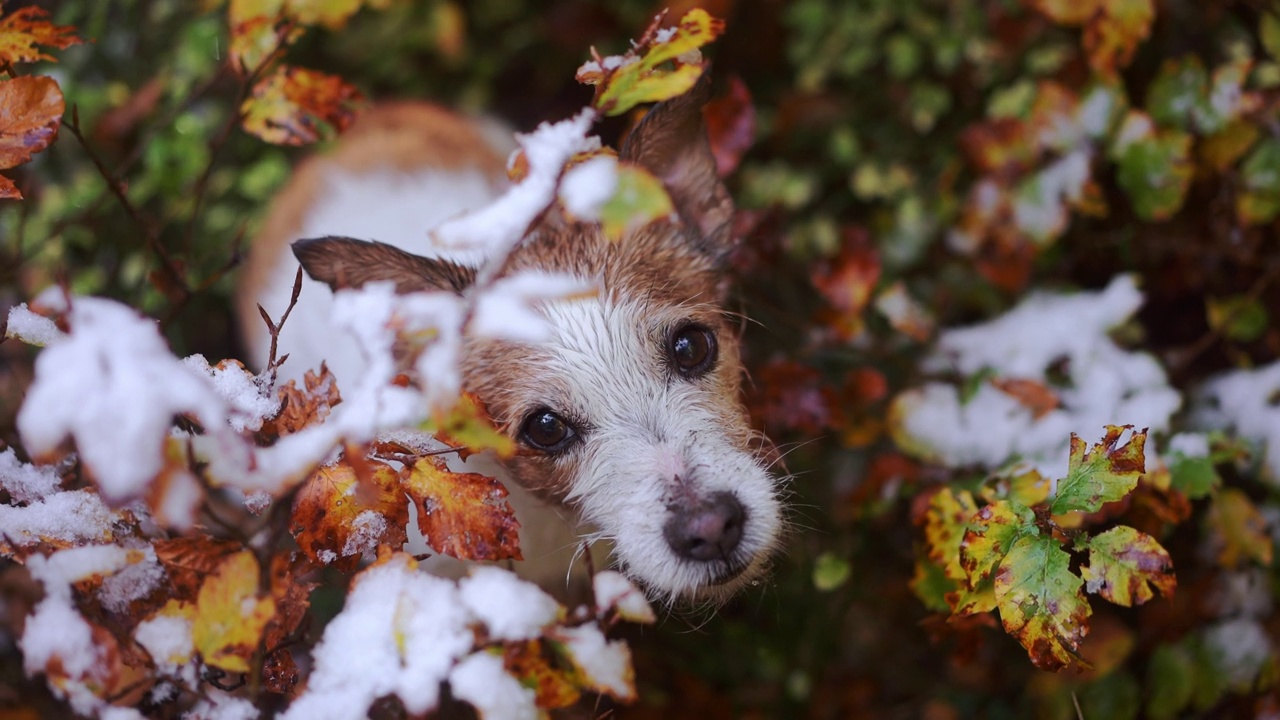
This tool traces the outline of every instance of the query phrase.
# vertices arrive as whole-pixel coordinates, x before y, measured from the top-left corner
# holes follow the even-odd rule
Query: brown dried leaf
[[[328,416],[332,408],[342,401],[334,376],[323,363],[318,372],[307,370],[304,377],[304,389],[300,390],[295,380],[291,380],[278,390],[281,401],[280,409],[275,417],[264,422],[260,433],[266,440],[281,437],[320,423]]]
[[[0,169],[11,168],[31,160],[32,155],[48,147],[56,138],[65,107],[62,93],[56,81],[49,77],[37,76],[24,76],[0,81]],[[13,183],[6,179],[0,183],[0,198],[21,199],[21,194]]]
[[[413,501],[418,513],[419,527],[432,548],[439,552],[462,559],[483,560],[522,559],[518,543],[519,522],[506,498],[508,491],[496,479],[473,473],[455,473],[448,470],[443,460],[436,457],[429,457],[418,461],[402,477],[403,488]]]
[[[994,387],[1015,399],[1020,404],[1030,410],[1034,419],[1038,420],[1060,406],[1061,401],[1056,392],[1046,385],[1036,380],[1021,378],[993,378],[990,382]]]
[[[170,587],[169,598],[194,601],[204,580],[230,556],[244,548],[241,544],[233,541],[221,540],[206,535],[152,541],[158,559],[167,572]]]
[[[295,498],[289,527],[302,551],[317,565],[331,565],[344,572],[354,571],[365,553],[385,544],[397,549],[405,542],[408,511],[397,471],[385,463],[361,458],[358,469],[348,458],[333,465],[320,468],[302,485]]]

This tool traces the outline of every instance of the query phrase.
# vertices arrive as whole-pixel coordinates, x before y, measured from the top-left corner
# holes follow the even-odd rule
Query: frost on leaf
[[[686,13],[675,28],[658,29],[655,23],[626,55],[594,59],[578,69],[577,78],[580,83],[597,86],[593,106],[606,115],[621,115],[637,105],[673,98],[690,90],[706,68],[698,49],[717,38],[723,32],[724,23],[699,8]]]
[[[611,570],[596,572],[592,579],[593,592],[597,609],[597,618],[602,619],[615,612],[619,618],[630,622],[650,624],[656,622],[656,617],[643,592],[622,574]]]
[[[245,131],[269,143],[281,145],[306,145],[344,130],[350,125],[363,98],[357,89],[339,77],[304,68],[280,66],[254,86],[251,96],[241,106]]]
[[[29,161],[34,154],[43,150],[53,142],[60,126],[65,105],[61,90],[54,79],[41,76],[23,76],[0,81],[0,169],[9,169]],[[22,195],[11,180],[0,175],[0,198],[21,199]]]
[[[1038,535],[1024,537],[1016,542],[1000,564],[995,580],[995,597],[1005,631],[1020,641],[1034,665],[1043,670],[1058,670],[1073,662],[1083,662],[1076,653],[1087,631],[1086,620],[1092,612],[1082,591],[1083,580],[1070,571],[1070,556],[1053,537]]]
[[[197,597],[196,610],[192,631],[194,645],[206,664],[231,672],[250,672],[249,661],[257,651],[265,627],[276,612],[275,600],[270,597],[258,598],[259,565],[252,551],[244,550],[227,557],[202,584]]]
[[[1154,591],[1159,590],[1164,596],[1171,596],[1177,585],[1169,553],[1152,537],[1129,526],[1118,526],[1087,540],[1089,564],[1080,568],[1088,592],[1099,594],[1108,601],[1127,607],[1144,604],[1154,596]]]
[[[74,26],[57,26],[48,21],[48,11],[36,6],[20,7],[0,20],[0,64],[30,63],[40,61],[56,61],[56,59],[40,50],[41,46],[62,49],[84,42],[75,34]]]
[[[317,565],[329,565],[346,572],[353,571],[364,556],[372,557],[380,545],[398,548],[405,542],[408,512],[397,471],[384,463],[363,458],[358,461],[347,460],[316,470],[299,490],[293,505],[290,529],[303,552]]]
[[[1089,448],[1086,442],[1073,434],[1071,440],[1068,476],[1058,483],[1056,494],[1050,506],[1051,511],[1056,515],[1077,511],[1096,512],[1104,503],[1118,501],[1132,492],[1145,469],[1144,449],[1147,431],[1133,432],[1123,446],[1118,444],[1125,429],[1132,430],[1132,426],[1120,426],[1108,425],[1103,439]]]
[[[318,371],[306,370],[303,380],[303,387],[299,388],[296,380],[291,380],[277,391],[279,403],[276,413],[265,421],[260,431],[266,439],[273,439],[298,432],[308,427],[322,423],[329,415],[333,408],[342,401],[334,376],[323,363]]]
[[[582,625],[576,627],[556,628],[550,636],[570,660],[581,675],[584,686],[624,702],[635,700],[636,694],[629,647],[623,641],[608,641],[596,625]]]
[[[474,473],[457,473],[449,471],[443,460],[428,456],[416,462],[402,477],[404,491],[410,496],[417,510],[419,527],[430,546],[438,552],[462,559],[485,560],[522,559],[518,543],[519,524],[510,505],[506,500],[507,491],[497,479]]]

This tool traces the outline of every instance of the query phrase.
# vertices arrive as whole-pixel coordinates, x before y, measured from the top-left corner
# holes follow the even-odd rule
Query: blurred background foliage
[[[729,23],[727,33],[710,49],[719,86],[736,77],[749,89],[756,122],[754,141],[730,182],[740,206],[739,304],[756,322],[745,327],[755,420],[787,449],[796,524],[773,580],[711,617],[677,614],[633,637],[642,701],[622,717],[994,718],[1277,717],[1274,561],[1223,568],[1202,546],[1203,501],[1162,533],[1179,575],[1178,594],[1137,609],[1097,608],[1085,649],[1095,669],[1051,674],[1034,670],[1015,641],[983,621],[946,622],[911,591],[918,539],[911,502],[927,487],[966,476],[920,463],[893,445],[887,419],[889,399],[922,378],[918,362],[937,328],[975,321],[1009,308],[1032,286],[1099,288],[1120,271],[1137,273],[1148,300],[1122,339],[1156,354],[1182,391],[1220,370],[1264,364],[1280,357],[1280,254],[1275,217],[1280,209],[1280,20],[1263,0],[791,0],[676,0],[672,15],[698,4]],[[59,52],[59,63],[36,68],[57,78],[102,169],[69,133],[13,176],[28,200],[0,204],[0,306],[8,307],[61,280],[75,292],[119,298],[160,319],[176,353],[239,356],[228,307],[239,260],[269,197],[307,150],[270,146],[235,129],[241,83],[227,64],[226,8],[212,0],[66,0],[41,4],[93,42]],[[291,62],[343,76],[371,98],[423,98],[500,117],[518,130],[571,114],[591,98],[572,78],[590,46],[619,53],[663,5],[649,1],[398,0],[382,10],[363,10],[342,30],[313,29],[288,54]],[[1202,643],[1215,591],[1241,581],[1256,589],[1273,654],[1243,670]],[[30,372],[29,348],[0,344],[0,440],[15,440],[12,419]],[[1221,469],[1228,485],[1274,521],[1280,514],[1275,487],[1233,466]],[[132,214],[106,189],[103,171],[125,183]],[[179,278],[160,273],[155,244],[174,259]],[[11,647],[3,657],[6,683],[22,671]],[[603,124],[606,143],[625,131],[626,119]]]

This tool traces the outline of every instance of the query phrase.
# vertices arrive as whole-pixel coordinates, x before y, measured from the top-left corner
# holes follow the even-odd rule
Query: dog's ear
[[[704,124],[702,108],[710,97],[709,70],[705,70],[693,89],[681,96],[662,102],[649,111],[625,140],[620,153],[621,159],[638,164],[652,173],[664,183],[683,221],[697,231],[699,248],[718,262],[724,259],[731,247],[730,221],[734,211],[731,197],[719,179]]]
[[[388,244],[338,237],[325,237],[295,241],[292,245],[293,253],[311,278],[329,285],[332,289],[357,288],[369,282],[394,281],[398,293],[437,290],[446,290],[460,293],[474,282],[476,270],[447,260],[427,258],[406,252]]]

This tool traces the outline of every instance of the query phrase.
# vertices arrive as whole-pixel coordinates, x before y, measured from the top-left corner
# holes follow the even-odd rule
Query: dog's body
[[[549,211],[510,256],[503,272],[531,269],[572,275],[601,289],[593,298],[545,301],[537,308],[552,328],[549,340],[536,344],[468,338],[463,351],[463,386],[483,401],[500,428],[518,441],[522,450],[503,466],[513,484],[574,508],[600,538],[612,540],[619,565],[656,594],[673,599],[721,599],[760,576],[776,545],[782,524],[778,490],[766,464],[772,445],[750,429],[739,395],[741,376],[735,323],[722,311],[721,267],[730,248],[731,202],[716,174],[701,122],[701,98],[690,95],[656,106],[628,139],[620,158],[646,168],[665,183],[679,213],[610,243],[596,226]],[[293,246],[311,278],[279,339],[293,376],[326,360],[341,384],[359,373],[361,362],[327,324],[328,289],[383,279],[396,280],[398,291],[467,291],[483,258],[448,255],[433,247],[428,230],[451,216],[486,204],[505,184],[500,144],[477,123],[422,104],[375,108],[350,130],[330,156],[308,160],[274,204],[253,253],[240,296],[240,315],[255,362],[265,364],[269,336],[257,315],[256,302],[277,314],[286,306],[296,266],[287,243],[299,238],[318,238]],[[521,499],[522,548],[529,559],[560,551],[551,573],[534,573],[544,585],[563,577],[575,544],[556,505],[534,518],[535,507]],[[382,241],[424,257],[408,257],[377,245],[347,238]]]

